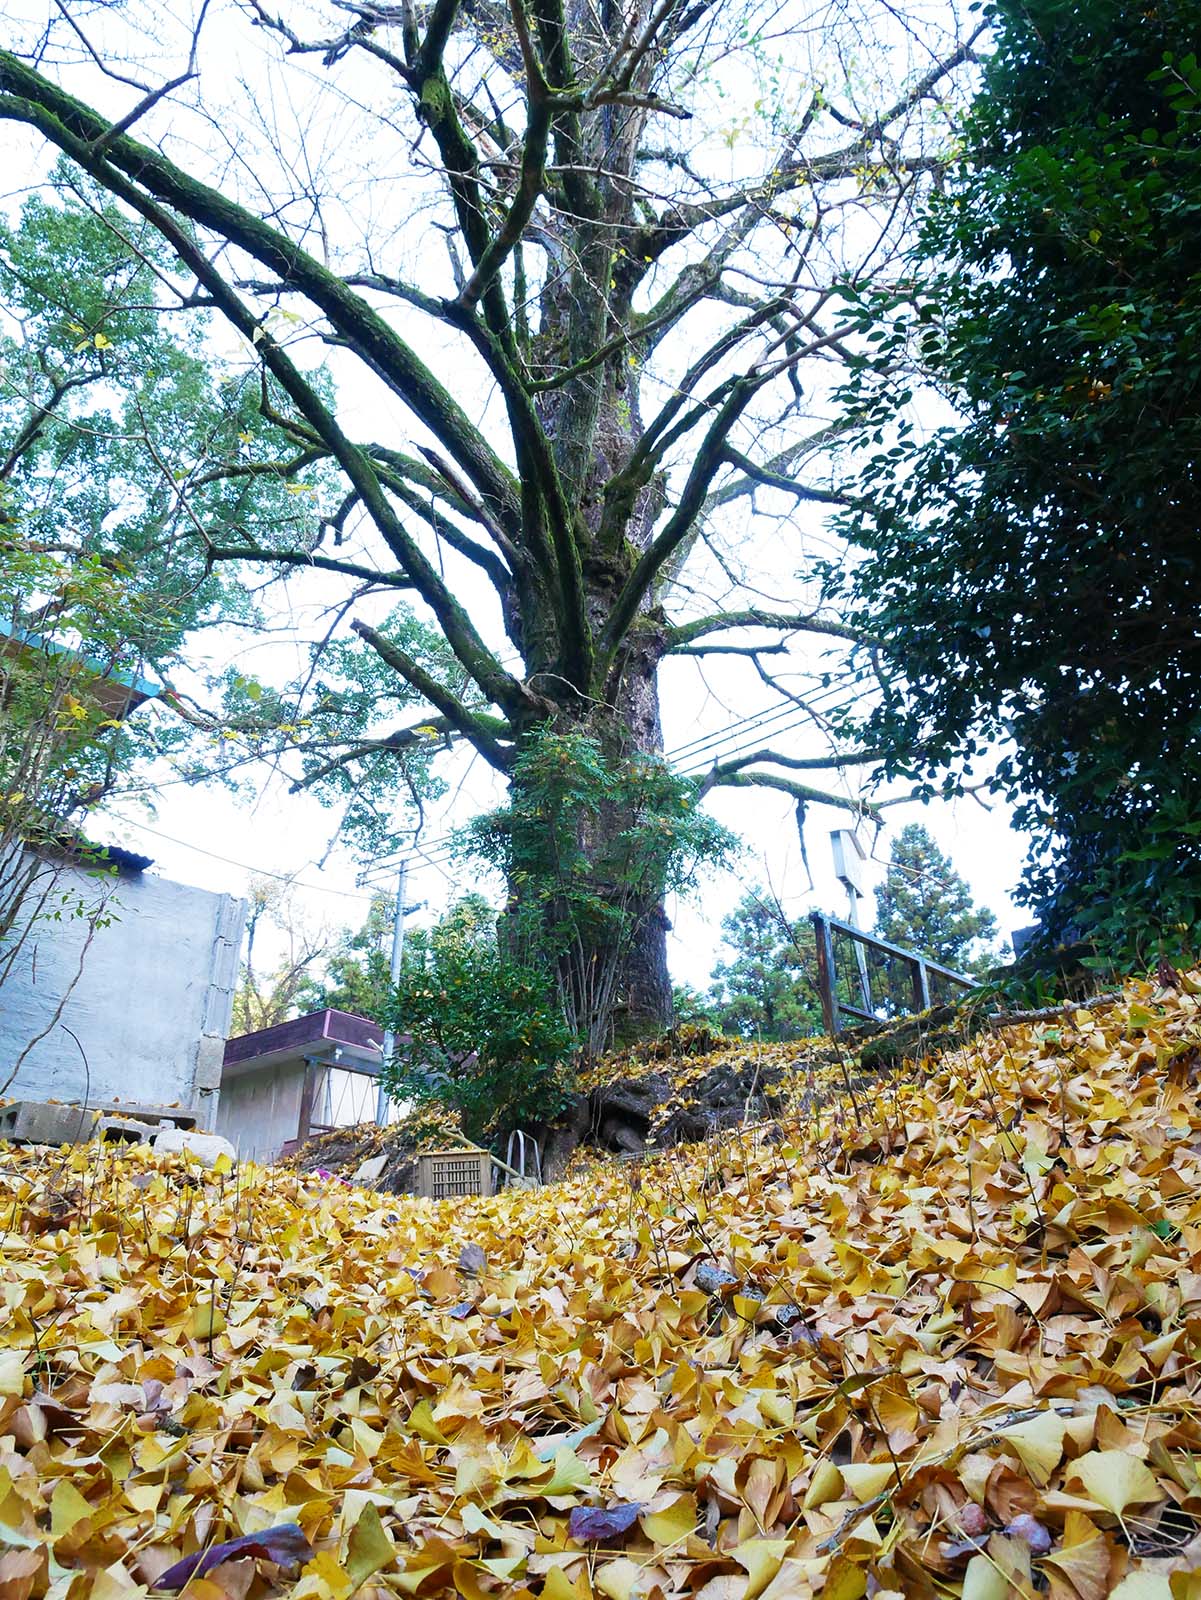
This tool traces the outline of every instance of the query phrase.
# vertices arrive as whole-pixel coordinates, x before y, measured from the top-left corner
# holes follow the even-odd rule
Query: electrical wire
[[[334,895],[341,898],[371,902],[373,895],[340,889],[327,885],[304,882],[293,875],[275,872],[234,859],[155,829],[144,823],[113,813],[112,820],[149,834],[154,837],[258,877],[265,877],[288,884],[294,887]]]
[[[682,776],[694,776],[710,769],[718,760],[731,761],[750,753],[768,729],[773,738],[795,730],[811,721],[811,710],[802,710],[791,703],[778,707],[768,707],[665,751],[664,759],[675,765]],[[329,894],[339,898],[371,903],[378,894],[340,889],[258,867],[162,832],[143,823],[114,814],[114,820],[171,844],[255,876],[265,877],[308,891]],[[403,859],[409,859],[413,871],[437,869],[450,881],[444,868],[455,856],[455,834],[447,831],[419,844],[415,843],[395,857],[372,865],[369,872],[388,872]],[[754,739],[717,755],[720,746],[752,732]],[[809,705],[815,710],[842,692],[837,686],[828,694],[813,699]],[[373,881],[364,874],[359,883],[369,884]]]

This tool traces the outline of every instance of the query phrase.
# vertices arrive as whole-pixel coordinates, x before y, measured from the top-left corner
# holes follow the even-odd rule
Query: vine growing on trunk
[[[553,974],[567,1025],[589,1054],[600,1054],[619,1036],[644,1031],[638,998],[623,983],[638,945],[659,928],[665,895],[689,893],[705,869],[722,864],[736,848],[733,834],[697,807],[695,784],[673,772],[663,760],[639,751],[607,751],[596,734],[582,730],[558,731],[548,725],[529,739],[514,766],[508,804],[472,823],[462,835],[466,852],[501,874],[511,895],[497,934],[514,956]]]

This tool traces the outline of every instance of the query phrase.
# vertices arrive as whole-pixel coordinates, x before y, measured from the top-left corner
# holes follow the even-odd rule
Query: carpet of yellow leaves
[[[767,1600],[943,1595],[1197,1600],[1201,1592],[1201,1117],[1194,1085],[1201,1010],[1190,978],[1179,991],[1132,983],[1118,1003],[983,1038],[909,1076],[814,1105],[778,1125],[627,1165],[597,1163],[567,1184],[449,1205],[374,1195],[304,1173],[252,1167],[213,1175],[127,1149],[0,1153],[0,1600],[121,1600],[180,1585],[187,1600],[340,1600],[414,1596]]]

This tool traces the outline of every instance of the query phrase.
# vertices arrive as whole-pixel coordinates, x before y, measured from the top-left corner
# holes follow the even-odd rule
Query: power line
[[[810,720],[808,711],[800,711],[792,704],[776,707],[768,707],[665,751],[663,759],[675,765],[682,759],[690,764],[678,767],[682,776],[697,776],[719,760],[735,760],[750,752],[759,738],[770,729],[772,738],[792,731]],[[329,894],[342,899],[371,903],[378,895],[341,889],[329,885],[314,883],[247,863],[176,837],[143,823],[114,814],[114,820],[171,844],[255,876],[268,878],[307,891]],[[412,870],[441,869],[454,857],[455,836],[448,831],[422,843],[415,842],[395,856],[372,864],[371,871],[390,871],[401,858],[416,857]],[[749,743],[719,755],[712,753],[720,746],[752,730],[756,737]],[[816,707],[842,692],[838,689],[810,703]],[[703,755],[699,765],[690,765]]]
[[[330,885],[303,882],[293,875],[275,872],[230,858],[190,842],[166,834],[143,823],[113,813],[113,820],[167,842],[192,851],[205,857],[242,870],[254,876],[265,877],[288,884],[297,888],[334,895],[341,898],[372,902],[375,896],[336,888]]]
[[[735,721],[664,752],[664,758],[669,761],[692,760],[705,749],[725,742],[743,732],[751,731],[762,732],[779,719],[792,715],[797,709],[795,704],[789,703],[780,706],[767,708]]]
[[[665,752],[664,759],[671,763],[683,756],[690,762],[704,756],[698,765],[684,765],[678,769],[683,776],[699,775],[719,760],[736,760],[752,751],[762,735],[770,730],[772,737],[791,732],[810,721],[811,710],[830,702],[841,694],[841,688],[833,687],[826,693],[811,700],[808,709],[799,708],[794,704],[766,708]],[[391,871],[401,859],[413,855],[423,857],[422,865],[440,868],[454,857],[455,838],[453,832],[444,832],[420,843],[416,842],[391,856],[372,864],[371,872]],[[754,731],[755,740],[718,755],[701,747],[715,747],[749,731]]]

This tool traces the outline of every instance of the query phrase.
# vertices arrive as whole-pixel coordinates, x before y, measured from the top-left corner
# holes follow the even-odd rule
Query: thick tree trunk
[[[643,434],[638,385],[629,374],[637,346],[617,346],[609,358],[539,397],[538,411],[569,497],[580,518],[586,617],[594,640],[602,637],[617,594],[650,539],[663,501],[663,481],[656,476],[635,498],[621,538],[601,537],[606,484],[628,463]],[[596,164],[588,201],[564,240],[564,271],[550,274],[542,294],[537,344],[547,363],[569,369],[587,362],[629,319],[628,289],[614,243],[634,219],[635,185],[630,181],[645,115],[640,110],[606,108],[590,112],[581,120],[581,162]],[[647,610],[630,633],[616,672],[586,700],[557,695],[561,727],[586,726],[615,763],[636,755],[662,755],[657,673],[665,642],[657,611]],[[667,966],[666,935],[669,926],[660,895],[650,904],[637,905],[618,960],[612,1019],[615,1037],[622,1042],[664,1031],[672,1023],[672,991]],[[574,25],[602,52],[614,48],[625,21],[572,0]],[[631,819],[614,806],[605,817],[605,827],[622,832]],[[620,900],[623,885],[605,885],[598,874],[596,891]],[[613,952],[596,951],[598,961]]]
[[[670,925],[663,906],[659,905],[639,927],[625,964],[623,979],[624,1010],[615,1018],[615,1037],[618,1044],[660,1035],[672,1026],[673,1019],[673,994],[667,961],[666,935]]]
[[[542,960],[546,943],[553,952],[568,1011],[593,1051],[661,1033],[672,1023],[672,988],[667,966],[666,934],[669,926],[658,885],[652,834],[647,854],[630,859],[614,846],[648,822],[646,791],[632,785],[629,764],[643,756],[662,756],[657,677],[664,632],[649,618],[634,636],[613,704],[565,696],[552,720],[557,734],[583,734],[596,743],[613,778],[583,820],[567,828],[567,836],[586,866],[566,869],[548,844],[554,832],[564,827],[564,814],[544,792],[522,792],[523,774],[513,775],[511,798],[514,823],[530,832],[513,840],[515,875],[510,885],[511,937],[524,944],[525,954]],[[528,865],[543,861],[550,871],[540,878]],[[546,894],[558,879],[558,890],[549,901],[531,898]]]
[[[624,961],[620,982],[622,1005],[616,1020],[620,1043],[665,1032],[673,1022],[672,986],[668,970],[666,937],[670,924],[661,900],[641,918]],[[661,640],[655,630],[647,628],[645,645],[638,639],[624,678],[618,708],[621,727],[632,746],[640,753],[661,756],[663,747],[658,688],[658,664]]]

